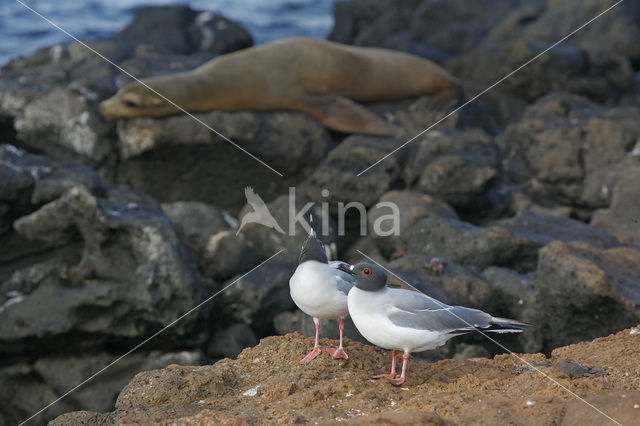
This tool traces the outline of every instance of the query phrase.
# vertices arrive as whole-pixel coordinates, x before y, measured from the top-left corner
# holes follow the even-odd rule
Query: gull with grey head
[[[387,284],[387,275],[384,269],[368,262],[350,266],[340,265],[340,269],[355,277],[355,287],[348,293],[348,306],[351,317],[358,330],[368,341],[377,346],[392,350],[392,364],[390,373],[373,376],[373,378],[385,378],[395,385],[404,384],[409,353],[433,349],[444,344],[450,338],[475,331],[502,333],[524,331],[526,324],[513,320],[496,317],[477,309],[447,305],[418,291],[401,288],[390,288]],[[397,350],[403,351],[403,363],[400,378],[396,377]]]

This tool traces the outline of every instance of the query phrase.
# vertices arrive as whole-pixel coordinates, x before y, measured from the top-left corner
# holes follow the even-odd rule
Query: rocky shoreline
[[[346,343],[350,360],[334,360],[325,352],[306,367],[297,363],[313,342],[297,333],[265,338],[257,346],[243,350],[236,360],[224,359],[211,366],[200,367],[171,365],[163,369],[139,373],[119,394],[115,411],[102,413],[84,411],[66,414],[52,421],[49,425],[182,424],[190,425],[303,423],[324,424],[350,423],[357,424],[435,424],[509,424],[528,425],[549,424],[578,425],[605,424],[608,416],[623,424],[634,424],[640,411],[640,360],[634,355],[640,342],[640,328],[631,328],[606,337],[555,349],[548,358],[541,354],[498,355],[492,359],[472,358],[463,361],[445,360],[434,363],[410,361],[408,380],[399,389],[384,381],[371,380],[369,376],[388,369],[390,353],[352,341]],[[336,344],[325,340],[322,345]],[[599,413],[589,403],[605,414]]]
[[[435,111],[432,98],[367,105],[402,131],[406,139],[332,133],[304,114],[288,112],[209,112],[196,116],[284,174],[283,179],[187,116],[109,121],[100,116],[96,106],[129,79],[78,43],[47,48],[9,63],[0,70],[0,426],[21,422],[212,295],[233,283],[226,291],[33,420],[38,425],[69,411],[110,412],[121,389],[141,370],[206,372],[213,394],[235,398],[259,383],[224,373],[236,362],[241,366],[253,352],[267,351],[271,363],[297,355],[303,338],[314,333],[310,319],[295,309],[287,288],[306,231],[298,224],[292,237],[254,223],[237,232],[238,223],[252,208],[245,204],[244,188],[249,186],[263,198],[278,224],[289,224],[291,187],[297,211],[310,201],[315,222],[329,224],[323,240],[339,258],[354,263],[370,256],[425,292],[445,302],[473,307],[537,325],[525,333],[499,340],[535,363],[548,356],[608,370],[606,357],[593,362],[587,355],[600,338],[640,323],[640,93],[640,30],[632,3],[622,3],[558,47],[544,51],[557,40],[610,5],[604,0],[577,1],[357,0],[337,3],[331,41],[397,49],[434,59],[461,80],[467,100],[541,51],[539,59],[360,176],[356,175],[457,106]],[[137,77],[184,71],[218,55],[252,45],[250,33],[222,16],[173,5],[140,9],[132,24],[111,38],[88,43]],[[436,362],[451,379],[454,364],[471,375],[473,365],[483,365],[488,381],[512,376],[490,375],[512,361],[502,350],[478,335],[468,335],[417,357]],[[306,383],[351,371],[351,376],[380,367],[382,353],[354,342],[362,339],[349,321],[345,331],[357,356],[346,365],[324,362],[311,367]],[[286,388],[284,374],[269,398],[269,405],[288,397],[292,415],[274,414],[274,421],[333,421],[345,411],[305,411],[314,398],[328,395]],[[481,407],[470,396],[455,415],[435,404],[422,412],[408,412],[418,404],[405,404],[400,422],[470,422]],[[523,380],[518,398],[550,392],[550,400],[521,410],[534,413],[543,404],[549,419],[569,421],[569,399],[543,386],[529,394]],[[394,202],[400,209],[400,236],[381,237],[371,231],[382,202]],[[361,236],[358,212],[347,215],[344,235],[339,235],[337,204],[358,201],[366,207],[367,236]],[[87,419],[141,418],[144,404],[132,401],[130,414],[86,414]],[[233,415],[211,402],[220,421],[259,422],[261,414]],[[606,381],[613,375],[594,378],[604,392],[585,387],[584,397],[624,390]],[[632,341],[628,331],[606,339],[627,349]],[[202,407],[190,399],[179,416],[198,416]],[[571,349],[571,356],[554,357],[560,347],[595,339]],[[362,376],[357,392],[379,388]],[[441,273],[428,267],[433,256],[444,261]],[[336,327],[323,327],[323,338],[335,338]],[[284,251],[256,271],[246,274],[279,250]],[[170,364],[203,366],[161,369]],[[215,43],[204,43],[204,34],[213,34]],[[520,408],[504,415],[516,421]],[[162,416],[156,400],[150,412]],[[421,370],[427,386],[429,366]],[[637,366],[627,372],[637,380]],[[65,418],[83,421],[80,413]]]

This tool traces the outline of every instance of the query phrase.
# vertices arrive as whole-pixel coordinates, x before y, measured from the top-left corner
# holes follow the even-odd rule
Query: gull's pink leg
[[[315,328],[316,326],[315,344],[313,350],[303,358],[300,362],[300,364],[307,364],[311,362],[321,351],[319,345],[319,339],[320,323],[318,319],[314,318]]]
[[[397,350],[394,349],[392,352],[392,359],[391,372],[388,374],[383,374],[372,376],[372,379],[386,378],[387,379],[394,379],[396,375]]]
[[[340,338],[339,343],[339,347],[335,349],[331,348],[328,348],[327,350],[331,356],[335,359],[339,358],[348,359],[348,355],[346,353],[343,348],[343,329],[344,327],[343,322],[343,318],[340,318],[339,326]]]
[[[405,351],[403,355],[403,361],[402,370],[400,378],[394,379],[388,379],[392,384],[398,386],[404,383],[405,381],[405,376],[407,363],[409,355],[406,351]]]

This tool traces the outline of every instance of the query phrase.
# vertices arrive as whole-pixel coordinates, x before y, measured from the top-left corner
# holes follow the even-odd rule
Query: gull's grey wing
[[[399,280],[391,280],[391,279],[387,282],[387,286],[390,288],[407,290],[423,294],[420,290],[410,284],[407,283]]]
[[[349,276],[348,276],[349,278],[344,279],[343,275],[349,275],[344,273],[345,272],[339,272],[339,278],[337,281],[337,289],[346,295],[348,295],[349,292],[353,287],[355,283],[355,282],[348,279],[353,277]]]
[[[348,266],[350,265],[346,262],[338,261],[330,261],[329,266],[336,269],[335,273],[337,278],[337,289],[346,295],[347,295],[351,289],[355,284],[355,278],[349,274],[338,269],[337,270],[337,266],[341,264]]]
[[[392,323],[398,326],[422,330],[427,330],[448,333],[462,333],[466,331],[472,331],[475,327],[483,329],[491,327],[491,315],[479,310],[457,306],[447,308],[406,311],[394,308],[389,311],[388,316]]]
[[[398,309],[411,312],[421,310],[434,310],[438,309],[449,308],[450,306],[433,298],[432,298],[417,290],[408,290],[397,288],[388,288],[388,303]]]
[[[456,306],[450,306],[425,295],[401,290],[391,290],[389,294],[389,307],[388,316],[389,320],[397,326],[425,330],[448,332],[471,330],[475,327],[484,328],[491,326],[492,316],[480,310]]]

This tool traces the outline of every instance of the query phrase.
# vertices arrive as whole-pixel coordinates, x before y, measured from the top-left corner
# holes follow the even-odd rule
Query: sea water
[[[20,0],[76,37],[85,40],[93,40],[107,37],[117,32],[130,23],[136,11],[145,6],[177,5],[185,4],[196,10],[208,11],[222,15],[244,26],[252,35],[256,44],[260,44],[287,37],[300,36],[325,39],[333,24],[332,8],[335,0],[191,0],[187,1],[165,0]],[[65,44],[71,41],[69,37],[15,0],[0,0],[0,66],[13,58],[28,55],[39,48],[60,44]]]

